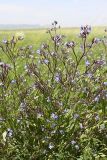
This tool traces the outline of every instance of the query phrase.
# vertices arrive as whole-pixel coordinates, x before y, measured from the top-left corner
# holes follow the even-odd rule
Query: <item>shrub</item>
[[[49,160],[54,159],[63,160],[67,159],[80,160],[107,159],[107,51],[106,38],[92,38],[90,41],[88,37],[91,31],[91,26],[85,26],[81,27],[79,38],[81,41],[81,47],[79,41],[66,41],[66,36],[59,34],[58,28],[59,29],[57,22],[55,20],[51,27],[47,32],[50,38],[48,43],[44,42],[36,52],[30,45],[22,47],[19,46],[19,42],[23,40],[23,36],[12,37],[12,40],[3,40],[0,45],[2,57],[0,64],[0,134],[2,135],[0,139],[0,155],[2,160],[12,159],[17,160],[21,160],[25,159],[32,160]]]

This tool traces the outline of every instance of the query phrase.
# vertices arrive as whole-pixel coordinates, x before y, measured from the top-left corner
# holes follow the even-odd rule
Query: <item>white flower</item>
[[[50,97],[47,97],[47,102],[50,102]]]
[[[16,80],[12,80],[11,83],[14,84],[16,83]]]
[[[76,150],[79,150],[79,146],[77,145],[75,145]]]
[[[42,113],[37,113],[37,119],[41,118],[43,115]]]
[[[8,137],[12,137],[13,133],[13,130],[9,128],[8,127],[7,132]]]
[[[72,140],[71,143],[72,145],[76,144],[76,141]]]
[[[0,82],[0,86],[3,86],[3,84],[4,83]]]
[[[36,53],[39,54],[42,52],[39,50],[37,50]]]
[[[105,124],[101,124],[100,127],[101,130],[104,130],[105,128]]]
[[[83,129],[84,128],[82,123],[79,124],[81,129]]]
[[[49,149],[55,148],[54,147],[54,146],[51,142],[49,145]]]
[[[0,62],[0,66],[4,65],[4,62]]]
[[[94,101],[97,102],[99,101],[99,96],[95,97]]]

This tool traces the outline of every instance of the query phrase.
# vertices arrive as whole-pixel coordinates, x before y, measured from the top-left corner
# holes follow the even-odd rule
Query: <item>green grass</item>
[[[0,40],[1,40],[5,38],[12,38],[10,37],[16,34],[21,32],[24,33],[25,39],[22,43],[22,45],[25,45],[30,44],[36,47],[37,48],[39,47],[42,42],[47,41],[48,41],[49,36],[47,35],[46,30],[48,29],[32,29],[28,30],[24,29],[25,30],[0,30]],[[59,31],[60,34],[63,34],[67,36],[67,40],[73,40],[78,42],[78,38],[80,30],[79,28],[61,28]],[[105,27],[93,27],[92,30],[92,32],[89,37],[90,39],[94,37],[103,37],[104,33],[105,35],[104,31]]]

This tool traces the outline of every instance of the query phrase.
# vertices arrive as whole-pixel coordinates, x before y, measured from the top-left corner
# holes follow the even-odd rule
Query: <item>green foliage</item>
[[[0,53],[1,57],[0,64],[0,135],[0,159],[3,160],[46,160],[92,160],[107,160],[107,49],[106,38],[100,37],[97,38],[90,36],[91,28],[88,26],[81,27],[80,35],[77,39],[73,36],[73,40],[71,41],[66,37],[60,33],[59,28],[56,21],[52,24],[52,28],[47,31],[48,36],[44,37],[51,37],[42,44],[36,52],[32,46],[22,42],[24,38],[22,35],[17,35],[7,40],[3,40],[0,46]],[[73,30],[77,33],[77,30]],[[40,39],[42,39],[41,35]]]

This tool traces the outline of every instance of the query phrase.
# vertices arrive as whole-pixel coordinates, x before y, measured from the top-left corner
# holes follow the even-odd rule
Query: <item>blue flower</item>
[[[85,63],[87,67],[88,65],[89,67],[90,63],[87,59]]]
[[[51,118],[56,119],[54,120],[58,119],[58,115],[57,115],[54,113],[52,113],[51,116]]]
[[[47,64],[49,63],[49,60],[45,59],[44,58],[44,63]]]
[[[58,72],[55,77],[55,81],[58,82],[60,82],[60,76]]]
[[[16,82],[16,80],[12,80],[11,83],[11,84],[15,84]]]
[[[107,86],[107,82],[104,82],[104,85]]]

